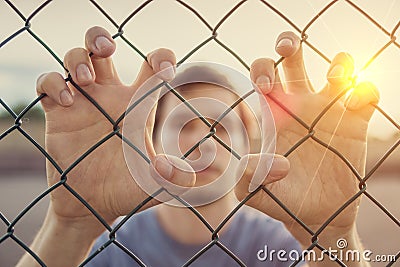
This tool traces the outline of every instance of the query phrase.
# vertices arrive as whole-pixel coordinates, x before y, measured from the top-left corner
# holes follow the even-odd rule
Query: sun
[[[375,80],[376,79],[374,79],[377,74],[372,70],[368,69],[363,69],[356,72],[353,78],[354,80],[354,84],[356,84],[364,82],[371,82]]]
[[[351,78],[352,85],[350,89],[346,92],[345,97],[345,99],[351,98],[351,96],[354,92],[354,88],[359,84],[369,82],[375,83],[379,78],[379,73],[375,66],[373,69],[370,65],[369,67],[360,69],[355,71],[353,76]],[[358,94],[362,93],[364,90],[359,91],[360,89],[361,88],[365,88],[366,91],[368,87],[369,86],[362,86],[362,87],[358,87]]]
[[[382,79],[383,70],[385,69],[384,67],[380,65],[377,61],[372,61],[370,60],[363,66],[354,72],[354,78],[356,83],[367,82],[374,82],[372,83],[380,82]]]

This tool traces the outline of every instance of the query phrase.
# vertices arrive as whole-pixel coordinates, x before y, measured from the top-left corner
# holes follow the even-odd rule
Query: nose
[[[196,122],[192,121],[187,124],[182,131],[182,140],[184,144],[180,147],[184,149],[181,153],[191,152],[187,157],[187,161],[192,167],[195,171],[200,171],[206,168],[214,162],[216,155],[216,151],[217,151],[215,142],[213,141],[211,137],[204,139],[209,133],[209,129],[207,125],[205,125],[203,121],[197,120]],[[201,144],[198,143],[202,140]],[[193,147],[197,145],[197,147]]]
[[[209,129],[207,125],[199,119],[195,119],[187,123],[183,128],[180,134],[180,140],[181,144],[180,146],[183,154],[189,151],[209,133]],[[198,158],[200,155],[199,147],[198,147],[193,150],[193,151],[189,156],[191,160]]]
[[[189,159],[187,161],[196,172],[202,171],[203,170],[207,168],[212,164],[214,163],[217,153],[216,145],[214,141],[213,140],[208,138],[202,142],[196,150],[196,153],[200,153],[198,158],[193,160]]]

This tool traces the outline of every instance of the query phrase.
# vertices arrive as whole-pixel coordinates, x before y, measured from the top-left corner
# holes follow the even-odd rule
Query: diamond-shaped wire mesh
[[[6,227],[6,231],[0,234],[0,244],[7,241],[12,240],[33,257],[42,266],[47,266],[25,242],[17,237],[15,230],[23,217],[44,198],[59,187],[63,187],[88,208],[109,233],[109,240],[98,250],[93,254],[88,256],[80,266],[84,266],[110,245],[115,245],[137,262],[141,266],[145,266],[140,257],[122,245],[116,237],[118,230],[128,220],[145,204],[166,190],[161,188],[142,202],[139,206],[134,209],[115,226],[108,225],[105,219],[75,190],[69,184],[67,176],[81,161],[98,147],[115,136],[128,143],[133,149],[137,149],[135,145],[122,135],[122,131],[118,125],[127,114],[122,114],[116,121],[86,92],[75,83],[69,74],[64,80],[68,81],[93,104],[104,116],[108,121],[110,128],[109,134],[100,140],[83,154],[72,164],[64,169],[48,154],[44,147],[31,136],[29,132],[24,129],[24,118],[46,95],[40,95],[21,111],[16,113],[4,100],[0,99],[0,105],[7,114],[7,119],[14,121],[0,134],[0,142],[7,142],[7,136],[11,134],[19,134],[32,144],[35,149],[56,168],[60,176],[59,182],[53,185],[39,195],[14,218],[8,218],[0,212],[1,221]],[[212,228],[194,207],[188,207],[206,226],[210,231],[211,242],[183,265],[188,266],[195,261],[211,247],[216,246],[221,247],[221,253],[225,253],[234,259],[239,266],[245,266],[241,259],[233,253],[219,241],[218,233],[231,217],[257,193],[262,190],[267,194],[290,216],[309,233],[310,241],[308,250],[315,248],[322,250],[326,249],[318,241],[319,236],[342,211],[362,195],[369,199],[382,211],[382,215],[400,227],[400,221],[367,190],[367,183],[374,175],[387,158],[397,150],[400,143],[400,137],[391,146],[381,158],[375,159],[374,164],[365,175],[361,175],[341,152],[319,138],[316,132],[316,126],[333,105],[347,92],[347,88],[324,108],[320,112],[313,122],[307,123],[271,96],[271,100],[289,113],[305,130],[305,137],[300,140],[284,154],[288,156],[308,141],[317,142],[343,161],[358,180],[359,186],[359,191],[339,208],[320,228],[315,231],[297,217],[295,212],[290,209],[266,187],[261,186],[255,191],[248,195],[216,229]],[[304,46],[324,61],[330,64],[331,60],[319,46],[317,42],[313,42],[312,29],[321,22],[321,17],[331,12],[335,12],[335,7],[340,3],[348,9],[352,9],[376,30],[386,38],[386,42],[376,51],[370,55],[369,59],[361,69],[366,69],[389,49],[400,51],[400,44],[396,39],[399,31],[400,21],[391,29],[387,29],[353,1],[327,1],[325,5],[312,16],[307,19],[308,23],[302,28],[289,17],[268,1],[259,0],[260,7],[265,8],[265,12],[284,23],[293,31],[299,35]],[[178,62],[178,66],[183,63],[189,61],[193,54],[212,44],[219,46],[246,69],[250,71],[249,62],[241,57],[239,52],[229,43],[219,36],[224,27],[245,6],[247,1],[238,1],[227,8],[228,12],[215,23],[208,22],[188,1],[177,0],[173,5],[186,10],[185,14],[198,21],[207,32],[204,39],[193,36],[197,44],[193,47],[188,47],[187,52]],[[49,0],[42,3],[26,14],[20,10],[14,1],[5,0],[1,8],[10,8],[20,21],[20,28],[0,41],[0,49],[12,45],[22,35],[28,36],[43,47],[44,51],[60,65],[67,73],[62,60],[47,42],[47,36],[40,36],[34,31],[35,19],[57,2]],[[136,46],[135,37],[124,34],[124,30],[138,18],[142,12],[159,2],[150,0],[130,6],[131,12],[127,17],[121,20],[114,19],[111,11],[103,9],[101,4],[93,0],[88,0],[90,4],[100,17],[113,26],[115,30],[112,38],[123,41],[135,53],[145,60],[147,51],[143,51]],[[377,112],[391,125],[400,133],[400,125],[379,106],[375,105]],[[207,124],[207,120],[203,120],[211,130],[207,138],[212,137],[222,144],[240,160],[239,155],[220,140],[214,130],[215,125]],[[162,82],[193,111],[195,110],[177,91],[167,83]],[[386,265],[391,267],[400,257],[399,251],[395,258]],[[278,58],[275,63],[278,68],[284,58]],[[145,153],[140,153],[143,158],[150,163]],[[142,99],[135,102],[132,106],[140,105]],[[301,260],[291,263],[295,267]],[[338,265],[345,265],[337,259]],[[173,196],[180,201],[184,202],[179,197]],[[251,90],[248,95],[255,92]],[[157,90],[160,86],[152,89]]]

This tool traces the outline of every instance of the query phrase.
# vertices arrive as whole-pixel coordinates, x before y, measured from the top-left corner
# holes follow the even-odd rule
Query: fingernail
[[[162,79],[166,81],[171,81],[175,76],[175,70],[171,62],[167,61],[164,61],[160,63],[160,68],[161,72],[159,74]]]
[[[290,164],[288,160],[284,157],[280,156],[276,156],[274,159],[269,175],[270,176],[277,179],[282,178],[286,176],[290,168]]]
[[[77,68],[77,78],[80,82],[84,82],[92,80],[92,75],[87,65],[85,64],[79,64]]]
[[[69,90],[65,89],[61,91],[60,96],[60,100],[62,104],[63,105],[68,106],[72,104],[73,103],[73,99],[71,93],[70,94]]]
[[[345,69],[342,65],[338,64],[339,65],[335,65],[331,70],[332,71],[330,71],[328,76],[331,78],[341,78],[343,77],[345,73]]]
[[[271,82],[269,77],[264,75],[260,75],[256,80],[256,83],[257,85],[263,93],[267,93],[271,86]]]
[[[352,108],[356,108],[357,104],[358,106],[359,101],[359,97],[356,95],[355,94],[351,95],[348,99],[347,98],[346,105],[344,106]]]
[[[250,183],[249,185],[248,192],[251,193],[257,189],[260,185],[259,183],[258,185],[256,184]]]
[[[112,46],[112,42],[107,38],[104,36],[100,36],[98,37],[97,37],[95,41],[95,45],[97,50],[101,50],[108,47]]]
[[[172,177],[173,167],[168,160],[164,157],[157,157],[154,164],[155,168],[160,175],[165,179],[169,180]]]
[[[292,40],[287,38],[284,38],[280,40],[277,44],[277,48],[283,47],[292,46],[293,44]]]

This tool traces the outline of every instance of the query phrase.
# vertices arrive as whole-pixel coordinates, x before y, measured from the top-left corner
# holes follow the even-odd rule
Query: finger
[[[146,94],[150,90],[156,87],[162,80],[167,81],[171,81],[175,76],[175,69],[176,59],[175,55],[170,49],[160,48],[148,54],[147,61],[143,62],[141,69],[136,80],[133,85],[137,92],[135,94],[134,99],[139,99]],[[152,145],[147,144],[150,140],[149,136],[151,136],[154,122],[155,112],[161,89],[147,96],[142,102],[139,109],[146,113],[150,110],[152,110],[151,115],[142,118],[149,118],[145,124],[148,132],[146,136],[146,143],[150,151],[154,151]]]
[[[119,81],[111,56],[115,51],[116,45],[111,35],[108,31],[103,28],[97,26],[91,28],[86,32],[85,39],[85,45],[87,50],[93,53],[91,59],[96,76],[96,82],[103,84],[115,83]]]
[[[147,61],[144,62],[136,80],[132,86],[134,94],[130,102],[130,107],[136,106],[124,117],[124,131],[126,131],[126,137],[142,151],[147,151],[148,156],[152,162],[157,158],[152,139],[152,135],[155,113],[161,89],[157,87],[161,82],[161,78],[168,80],[173,79],[175,74],[174,64],[176,63],[175,55],[171,50],[165,49],[158,49],[151,53],[147,57]],[[133,152],[132,157],[132,161],[141,161],[139,154]],[[135,176],[143,176],[143,168],[137,168]],[[155,88],[159,90],[156,91],[148,93]],[[148,183],[155,182],[145,180],[144,182]],[[154,188],[150,183],[148,188]],[[163,174],[162,177],[168,177],[168,175]],[[161,69],[162,75],[159,74]],[[181,177],[179,174],[177,177]]]
[[[308,78],[304,64],[303,51],[300,38],[292,32],[283,32],[278,36],[276,44],[276,50],[284,59],[282,63],[283,68],[285,77],[285,81],[288,91],[292,93],[301,93],[313,91],[312,87]]]
[[[49,97],[42,98],[42,104],[45,110],[47,110],[54,106],[61,105],[59,106],[68,107],[72,105],[74,100],[73,95],[67,85],[64,79],[60,73],[52,72],[53,73],[42,74],[37,80],[36,90],[38,95],[45,94]]]
[[[94,82],[94,72],[92,64],[87,51],[83,48],[76,48],[69,50],[66,54],[64,58],[64,66],[68,69],[71,76],[74,81],[80,86],[88,86]]]
[[[265,95],[271,92],[271,91],[274,86],[276,69],[275,68],[275,63],[272,59],[268,58],[259,58],[252,63],[250,70],[250,77],[252,81],[256,84],[260,92]]]
[[[275,67],[275,63],[272,59],[268,58],[259,58],[252,63],[250,70],[250,75],[251,79],[257,86],[258,92],[265,95],[271,93],[271,92],[279,94],[280,93],[284,93],[279,75],[278,69]]]
[[[250,153],[254,152],[255,151],[259,151],[261,143],[261,139],[262,135],[261,130],[259,126],[259,122],[257,118],[257,115],[248,104],[250,104],[246,102],[242,102],[240,105],[240,109],[237,110],[240,112],[240,118],[241,118],[250,142]]]
[[[134,83],[134,87],[138,87],[151,77],[156,74],[161,79],[165,81],[171,81],[175,76],[175,71],[176,59],[175,55],[170,49],[160,48],[148,54],[147,59],[142,65],[141,69]]]
[[[361,116],[366,120],[369,121],[375,109],[375,108],[372,104],[377,104],[380,98],[380,94],[378,90],[375,85],[369,82],[363,82],[358,84],[351,93],[348,97],[345,102],[345,107],[349,110],[357,112]]]
[[[263,153],[270,152],[271,145],[271,141],[276,139],[272,136],[275,132],[270,130],[272,116],[270,116],[271,106],[276,104],[271,101],[267,101],[266,97],[268,94],[273,95],[278,98],[284,97],[285,92],[283,90],[278,71],[275,67],[275,62],[271,59],[265,58],[261,58],[254,61],[251,66],[250,72],[251,80],[257,85],[257,89],[261,111],[262,127],[262,131],[261,150]]]
[[[354,70],[354,61],[351,55],[345,52],[341,52],[334,57],[329,68],[327,76],[328,84],[320,93],[330,97],[335,97],[341,92],[347,88],[351,83]]]
[[[289,161],[284,157],[279,155],[269,154],[251,154],[243,157],[240,161],[237,171],[236,175],[241,177],[235,189],[236,194],[242,197],[255,190],[261,185],[265,185],[274,182],[283,178],[287,175],[290,167]]]
[[[175,195],[181,195],[195,185],[196,177],[195,172],[188,163],[181,159],[177,157],[166,155],[159,154],[154,157],[150,166],[150,171],[152,176],[156,181],[160,185],[166,189],[171,193]]]

